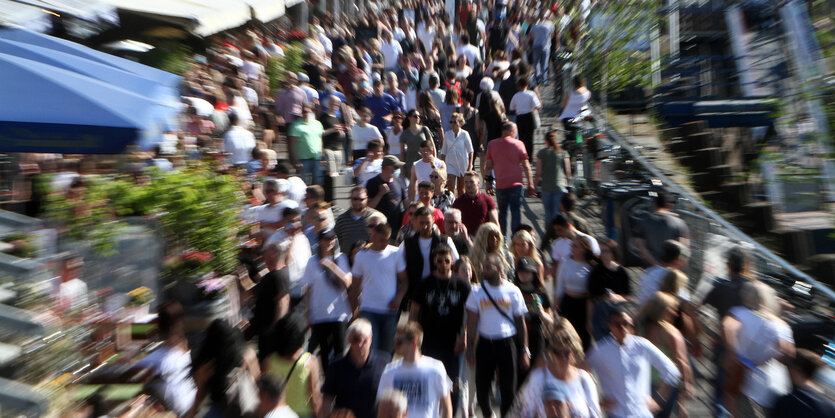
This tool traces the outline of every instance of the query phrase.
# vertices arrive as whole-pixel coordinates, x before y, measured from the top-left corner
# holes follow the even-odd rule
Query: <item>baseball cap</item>
[[[528,257],[522,257],[517,264],[517,271],[525,271],[535,273],[538,271],[538,267],[536,263],[532,258]]]
[[[298,74],[297,72],[297,77],[300,82],[307,83],[310,81],[309,77],[304,73],[303,72],[299,72]]]
[[[383,158],[382,165],[384,167],[389,166],[393,166],[397,168],[401,168],[404,164],[403,162],[399,160],[396,156],[392,155],[388,155]]]
[[[479,84],[482,91],[488,91],[492,90],[494,86],[494,82],[491,78],[487,77],[484,77]]]
[[[321,231],[318,236],[319,240],[326,239],[336,239],[337,237],[333,229],[326,229],[322,231]]]

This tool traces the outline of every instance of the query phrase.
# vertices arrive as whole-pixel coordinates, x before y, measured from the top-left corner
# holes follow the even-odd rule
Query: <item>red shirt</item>
[[[493,162],[493,168],[497,189],[506,189],[511,187],[524,185],[523,180],[523,174],[521,164],[529,159],[524,145],[520,140],[509,137],[501,137],[488,142],[486,156],[486,160]]]
[[[497,208],[495,201],[490,196],[480,191],[475,197],[470,197],[465,193],[459,196],[455,201],[452,207],[458,209],[462,212],[462,222],[466,227],[469,236],[474,237],[479,227],[489,220],[489,212]]]

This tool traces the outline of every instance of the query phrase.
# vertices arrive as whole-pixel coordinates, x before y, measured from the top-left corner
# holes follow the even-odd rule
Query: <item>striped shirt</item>
[[[345,252],[349,252],[355,242],[362,240],[365,241],[369,240],[370,236],[367,226],[367,219],[373,214],[377,212],[374,208],[366,208],[359,216],[355,215],[350,209],[338,216],[335,224],[334,231],[338,237],[340,249]]]

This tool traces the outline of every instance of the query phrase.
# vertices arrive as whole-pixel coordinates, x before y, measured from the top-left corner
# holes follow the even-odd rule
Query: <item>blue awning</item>
[[[31,59],[39,57],[33,51],[27,58],[0,52],[0,79],[4,80],[0,96],[0,151],[15,152],[86,153],[122,153],[129,144],[151,145],[166,131],[179,110],[178,103],[171,103],[147,96],[147,91],[129,90],[150,83],[116,68],[108,69],[106,65],[70,59],[60,67]],[[5,51],[23,54],[20,45],[4,41],[0,46]],[[113,85],[109,81],[125,80],[125,86]],[[156,83],[162,90],[168,87]]]

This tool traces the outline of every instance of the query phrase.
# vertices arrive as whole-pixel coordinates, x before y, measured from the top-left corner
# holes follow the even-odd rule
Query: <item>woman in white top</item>
[[[468,77],[472,74],[472,68],[468,64],[466,56],[460,54],[457,58],[455,68],[456,78],[464,79]]]
[[[415,162],[411,171],[411,176],[408,195],[409,201],[413,201],[417,199],[417,187],[419,183],[426,181],[431,183],[431,173],[436,168],[441,168],[446,169],[446,164],[441,160],[435,157],[434,149],[430,144],[432,140],[423,140],[420,145],[420,149],[421,159]]]
[[[724,397],[724,405],[733,416],[764,416],[764,410],[771,408],[777,397],[790,391],[791,385],[787,370],[777,359],[782,356],[793,358],[795,349],[791,328],[777,316],[777,298],[774,290],[762,282],[752,281],[744,284],[740,291],[743,306],[734,307],[723,320],[722,325],[724,332],[725,343],[728,348],[725,369],[727,374]]]
[[[573,82],[573,90],[566,93],[563,97],[561,104],[562,111],[559,117],[567,131],[573,131],[570,120],[577,117],[583,111],[588,109],[588,102],[591,96],[590,92],[586,87],[585,80],[579,75],[574,77]]]
[[[474,150],[471,139],[468,132],[462,129],[464,122],[462,114],[456,112],[451,115],[450,120],[450,130],[445,132],[444,142],[441,148],[440,157],[447,165],[447,184],[449,189],[456,192],[456,195],[461,195],[464,191],[463,177],[466,172],[472,170],[473,164]]]
[[[529,84],[527,74],[519,77],[518,84],[519,90],[512,98],[509,107],[509,111],[516,116],[516,120],[519,139],[524,143],[530,161],[533,162],[533,140],[534,132],[536,128],[535,113],[541,110],[542,106],[538,96],[532,91],[528,90]]]
[[[597,259],[588,240],[581,236],[575,236],[572,243],[570,256],[559,263],[554,294],[554,304],[559,306],[562,316],[569,320],[581,337],[584,349],[588,348],[590,343],[587,323],[588,276]]]
[[[577,367],[578,363],[583,361],[584,355],[580,339],[572,325],[564,317],[555,321],[553,332],[547,335],[547,349],[540,358],[532,360],[532,370],[517,399],[517,404],[511,412],[511,416],[518,416],[522,418],[551,416],[602,417],[597,388],[591,375],[586,371]],[[555,407],[550,401],[558,400],[570,412],[565,415],[552,415],[547,412]],[[561,396],[557,399],[552,396],[554,392],[560,392]]]

